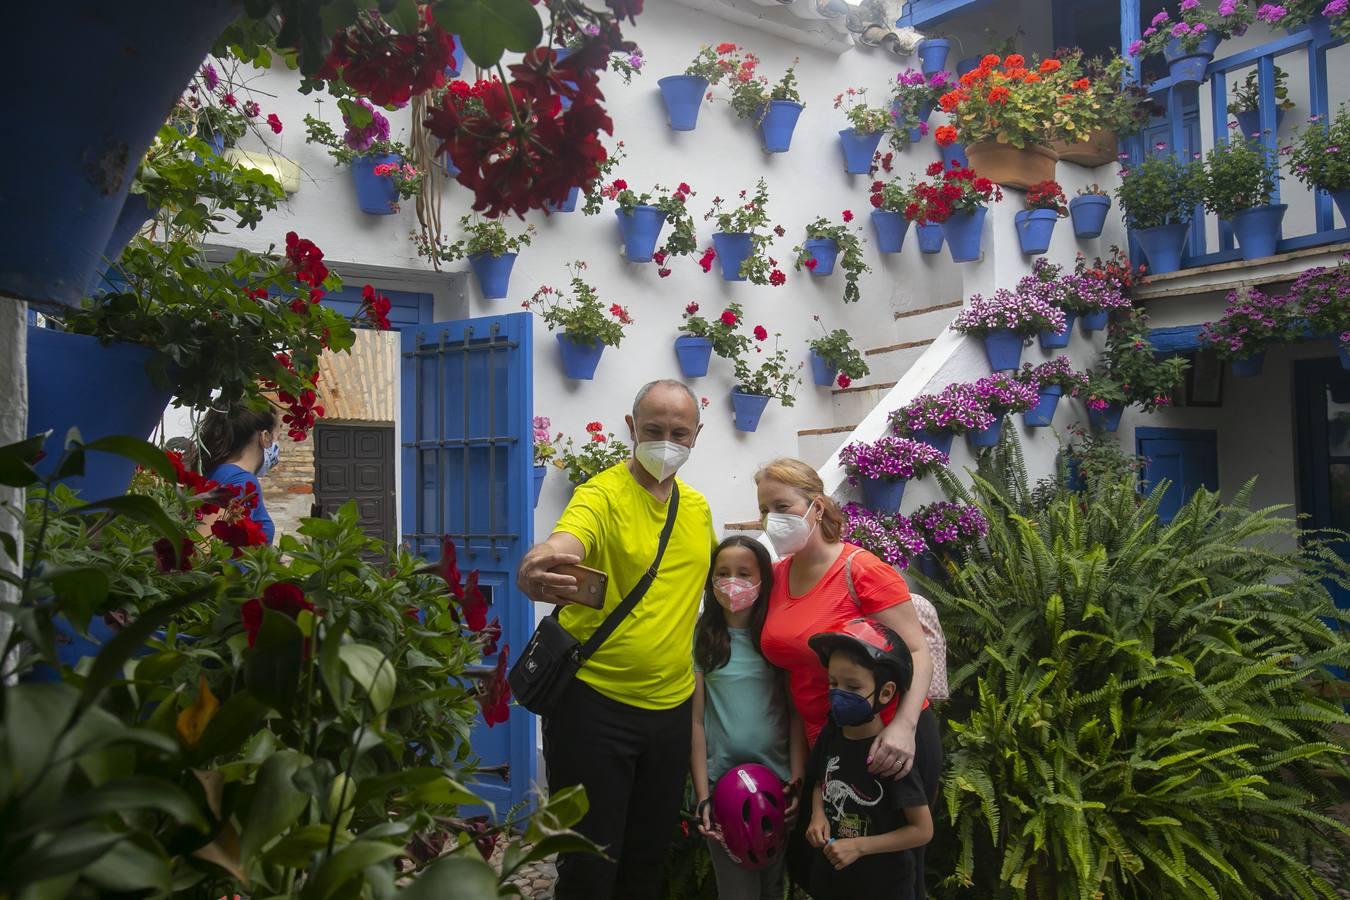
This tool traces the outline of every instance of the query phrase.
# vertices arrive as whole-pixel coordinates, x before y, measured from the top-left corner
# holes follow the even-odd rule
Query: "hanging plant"
[[[1094,395],[1101,396],[1104,380],[1114,383],[1126,403],[1138,406],[1148,413],[1171,404],[1172,395],[1181,383],[1189,363],[1183,356],[1175,355],[1159,358],[1149,341],[1147,315],[1135,309],[1131,314],[1112,324],[1105,350],[1089,385],[1089,402]]]
[[[1088,386],[1088,376],[1072,368],[1072,361],[1066,356],[1057,356],[1046,362],[1035,366],[1027,362],[1016,376],[1020,382],[1035,390],[1050,387],[1058,387],[1063,394],[1075,397]]]
[[[574,485],[583,484],[595,475],[629,459],[631,452],[628,446],[611,432],[605,433],[602,422],[592,421],[586,425],[585,430],[588,436],[578,447],[570,436],[564,440],[560,432],[553,442],[557,449],[552,464],[565,472],[568,479]]]
[[[576,342],[618,347],[623,339],[625,327],[634,323],[626,308],[615,302],[606,307],[593,286],[584,281],[581,276],[588,266],[580,259],[567,265],[570,276],[571,293],[546,285],[541,286],[522,306],[540,315],[550,331],[561,332]]]
[[[850,484],[857,485],[863,480],[892,481],[924,477],[945,468],[950,462],[948,456],[926,443],[891,435],[884,435],[873,442],[852,442],[839,450],[839,462],[847,474]]]
[[[763,354],[763,360],[756,366],[752,366],[749,359],[751,353],[739,353],[732,359],[737,392],[778,400],[784,407],[792,407],[795,403],[795,390],[800,381],[801,362],[795,366],[789,365],[787,351],[779,346],[780,333],[773,333],[775,344],[772,353],[764,353],[763,343],[770,335],[762,325],[758,325],[753,329],[754,343],[753,354]]]
[[[960,559],[970,552],[987,533],[989,522],[978,506],[971,504],[939,501],[917,508],[909,518],[910,525],[921,538],[930,550],[952,559]]]
[[[927,76],[921,71],[909,68],[898,73],[892,88],[893,101],[891,109],[893,124],[889,137],[891,145],[896,151],[903,151],[918,138],[927,133],[929,115],[937,107],[940,97],[953,87],[953,76],[944,70]]]
[[[943,433],[958,434],[989,427],[993,418],[968,384],[952,383],[938,393],[919,395],[902,408],[891,413],[889,419],[891,429],[895,434]]]
[[[888,564],[901,569],[907,568],[911,561],[927,551],[927,544],[908,518],[897,513],[878,513],[857,502],[849,502],[843,506],[844,524],[841,530],[841,540],[869,551]]]
[[[730,280],[748,280],[754,284],[780,286],[786,281],[785,276],[777,267],[777,261],[768,255],[774,237],[760,229],[768,229],[770,222],[767,212],[769,195],[765,178],[759,178],[752,197],[745,189],[739,192],[739,203],[724,208],[725,200],[715,196],[703,219],[715,221],[723,240],[714,235],[714,242],[723,246],[705,250],[699,262],[705,272],[710,270],[714,258],[721,256],[723,278]],[[773,235],[782,237],[786,231],[779,225],[772,228]]]
[[[1225,359],[1243,359],[1263,353],[1272,345],[1300,340],[1309,322],[1305,309],[1295,302],[1293,294],[1270,295],[1252,287],[1231,291],[1227,296],[1224,314],[1218,321],[1206,323],[1201,329],[1200,338],[1203,343],[1213,348],[1219,357]]]
[[[601,190],[601,194],[615,202],[619,209],[619,219],[632,261],[657,260],[661,277],[667,277],[671,271],[664,265],[669,258],[690,255],[698,249],[694,222],[688,210],[687,202],[695,193],[688,184],[681,182],[673,189],[656,184],[650,192],[638,193],[630,188],[626,180],[619,178]],[[669,234],[659,250],[654,247],[663,224],[670,226]]]
[[[517,253],[520,248],[531,244],[535,229],[534,224],[527,224],[523,232],[512,236],[499,219],[482,219],[475,215],[465,215],[458,221],[465,236],[453,242],[444,245],[426,241],[420,238],[413,238],[420,256],[434,257],[442,261],[455,261],[476,256],[488,256],[495,257]]]
[[[685,335],[707,340],[713,353],[724,359],[734,360],[749,351],[751,338],[738,330],[743,314],[741,304],[730,303],[717,318],[709,319],[699,315],[700,308],[698,302],[689,302],[682,314],[683,321],[678,330]]]
[[[846,280],[843,298],[845,303],[856,302],[861,298],[857,282],[860,276],[871,271],[862,256],[862,242],[857,229],[848,227],[854,217],[850,210],[844,210],[841,215],[842,224],[831,224],[826,218],[818,217],[806,226],[806,239],[803,244],[793,248],[795,259],[794,267],[798,272],[805,268],[815,275],[831,274],[836,261],[845,272]]]
[[[833,380],[841,388],[848,388],[853,380],[865,377],[871,372],[862,355],[853,344],[849,332],[843,328],[826,331],[824,324],[818,315],[814,315],[813,319],[823,332],[822,336],[809,340],[808,345],[828,372],[836,373]]]
[[[1169,53],[1174,56],[1182,54],[1190,55],[1202,52],[1204,42],[1223,40],[1242,32],[1253,20],[1251,8],[1245,0],[1221,0],[1216,10],[1211,10],[1197,0],[1181,0],[1177,13],[1177,21],[1173,21],[1165,9],[1155,15],[1139,39],[1126,49],[1130,56],[1141,58],[1153,54]],[[1168,50],[1169,43],[1173,45],[1172,50]]]
[[[1024,292],[1023,288],[1045,283],[1029,277],[1015,291],[1004,288],[997,289],[994,295],[987,298],[978,294],[972,295],[967,304],[954,319],[951,327],[960,333],[981,337],[997,331],[1008,331],[1023,337],[1031,337],[1041,331],[1061,331],[1065,326],[1064,312],[1035,291]]]
[[[358,198],[364,211],[377,214],[399,211],[398,200],[414,198],[420,191],[424,173],[406,162],[413,155],[405,143],[389,140],[390,126],[387,118],[364,99],[350,100],[339,100],[345,126],[344,134],[340,139],[328,123],[313,116],[304,116],[308,142],[325,147],[337,165],[349,165],[357,187]]]

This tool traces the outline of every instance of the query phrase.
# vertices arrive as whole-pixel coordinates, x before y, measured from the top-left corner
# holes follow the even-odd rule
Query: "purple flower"
[[[931,549],[941,549],[949,553],[961,552],[975,543],[988,532],[988,521],[978,507],[946,501],[940,501],[918,508],[908,522]]]
[[[1207,25],[1202,22],[1197,22],[1192,25],[1191,30],[1193,34],[1201,34],[1207,31]]]
[[[585,26],[583,30],[589,36],[598,36],[600,33],[600,27],[593,23]]]
[[[206,62],[201,69],[201,75],[208,90],[214,91],[219,84],[219,77],[211,62]]]
[[[1160,140],[1155,142],[1154,146],[1154,150],[1160,152],[1166,149],[1166,143]]]
[[[1195,9],[1200,5],[1198,0],[1182,0],[1178,7],[1182,11],[1187,11]]]
[[[1225,17],[1232,17],[1237,11],[1237,0],[1222,0],[1218,7],[1218,15]]]
[[[1283,18],[1288,14],[1286,8],[1277,4],[1262,4],[1258,9],[1255,17],[1259,20],[1274,24]]]
[[[1322,16],[1329,18],[1337,18],[1345,15],[1350,4],[1350,0],[1330,0],[1321,11]]]
[[[1180,38],[1186,36],[1190,30],[1188,25],[1184,22],[1179,22],[1174,24],[1170,31],[1174,38]]]
[[[860,478],[891,481],[923,476],[949,464],[947,455],[927,444],[915,440],[889,435],[884,435],[874,442],[854,442],[843,447],[839,453],[840,462],[848,474],[850,483],[857,484]]]
[[[879,514],[851,501],[843,509],[845,521],[842,531],[843,539],[872,553],[889,564],[901,568],[906,568],[912,558],[921,554],[928,549],[924,540],[907,517],[896,514]]]
[[[374,143],[389,140],[390,128],[388,119],[363,98],[358,98],[356,102],[371,113],[371,122],[363,128],[353,128],[349,121],[344,136],[344,141],[350,149],[358,153],[362,153],[370,149]]]
[[[1160,27],[1169,21],[1169,16],[1165,9],[1155,15],[1151,21],[1151,25],[1156,28]]]
[[[633,53],[628,58],[628,62],[634,69],[640,69],[644,63],[644,59],[640,53]]]
[[[1128,49],[1128,54],[1131,56],[1138,56],[1142,49],[1145,42],[1142,40],[1136,40],[1131,43]]]

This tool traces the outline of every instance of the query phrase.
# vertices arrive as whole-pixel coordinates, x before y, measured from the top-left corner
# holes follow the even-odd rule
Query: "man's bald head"
[[[635,397],[632,413],[627,419],[634,444],[647,441],[670,441],[692,447],[701,428],[699,401],[686,384],[672,379],[662,379],[644,385]]]

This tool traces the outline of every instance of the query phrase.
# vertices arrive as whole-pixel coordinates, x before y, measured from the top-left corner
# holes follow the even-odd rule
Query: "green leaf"
[[[92,790],[66,796],[58,807],[52,810],[40,821],[29,823],[18,834],[28,834],[53,830],[111,813],[123,813],[130,810],[147,809],[162,812],[181,824],[189,825],[203,832],[207,831],[207,823],[203,814],[184,791],[168,780],[146,776],[135,776],[106,784]]]
[[[303,900],[327,900],[332,897],[351,880],[359,877],[364,869],[401,854],[403,849],[399,846],[380,842],[366,841],[355,841],[330,857],[309,879],[302,894]]]
[[[200,762],[208,761],[218,756],[233,756],[240,746],[253,735],[268,713],[269,706],[247,691],[238,691],[229,698],[210,721],[193,753],[193,757]]]
[[[297,695],[304,653],[305,637],[296,622],[288,616],[266,608],[254,647],[246,654],[244,672],[248,690],[283,714],[289,712]]]
[[[168,860],[162,849],[154,844],[154,852],[131,840],[126,840],[113,847],[100,859],[86,869],[86,877],[111,892],[129,892],[153,889],[162,894],[168,894],[172,884],[172,874]]]
[[[365,691],[370,699],[375,715],[380,715],[387,711],[392,702],[396,685],[396,677],[393,665],[381,651],[367,644],[344,644],[339,649],[339,656],[354,681]]]
[[[0,485],[19,488],[25,488],[39,482],[39,477],[31,464],[24,458],[16,454],[8,454],[0,453]]]
[[[331,832],[331,825],[316,823],[300,827],[287,834],[264,853],[263,858],[266,864],[292,868],[306,868],[311,864],[314,853],[326,850]],[[348,832],[340,829],[334,837],[335,847],[341,847],[351,842],[352,838]]]
[[[344,679],[344,671],[339,658],[339,651],[342,645],[342,638],[347,628],[347,616],[345,614],[325,630],[319,656],[319,671],[335,707],[340,710],[346,710],[349,705],[352,691],[349,682]]]
[[[154,632],[169,622],[178,611],[193,603],[205,599],[205,591],[195,591],[158,604],[145,612],[125,627],[99,651],[85,679],[81,700],[81,707],[91,705],[115,677],[119,676],[125,664],[146,642]]]
[[[124,833],[113,831],[103,827],[91,824],[84,826],[62,830],[47,841],[24,855],[22,868],[13,873],[22,875],[22,883],[38,882],[77,872],[96,861],[112,847],[127,837]]]
[[[373,119],[373,112],[350,98],[340,98],[337,102],[340,111],[346,122],[354,129],[358,130],[369,125]]]
[[[309,796],[295,787],[292,780],[296,771],[309,762],[308,757],[298,751],[284,750],[272,755],[259,770],[240,837],[240,861],[246,868],[254,857],[274,838],[292,826],[304,811],[309,801]]]
[[[538,46],[543,36],[543,28],[539,15],[529,0],[448,0],[435,7],[436,19],[448,30],[459,36],[470,59],[479,66],[491,67],[497,64],[505,50],[523,53]]]
[[[302,520],[297,530],[302,534],[320,540],[335,540],[339,537],[340,529],[339,524],[329,519],[319,518],[307,518]]]
[[[359,781],[353,805],[360,806],[372,801],[382,800],[389,792],[401,788],[418,789],[444,781],[453,781],[444,770],[433,767],[417,767],[365,778]],[[469,803],[481,802],[480,798],[470,795]]]
[[[530,847],[530,851],[521,859],[521,865],[544,859],[555,854],[590,854],[598,856],[604,856],[600,847],[590,840],[574,832],[549,835]]]
[[[413,883],[399,892],[399,900],[498,900],[497,876],[492,867],[479,857],[466,854],[457,854],[442,858],[425,869]]]
[[[154,530],[158,535],[167,539],[176,545],[184,530],[151,498],[143,495],[126,495],[97,501],[74,507],[72,512],[85,513],[108,511],[138,521]]]
[[[109,578],[101,568],[86,567],[57,571],[44,576],[53,589],[58,606],[80,632],[85,632],[93,615],[106,600],[110,589]]]
[[[117,455],[131,460],[141,467],[152,471],[171,483],[176,480],[176,472],[164,451],[147,441],[128,436],[114,435],[101,438],[85,445],[85,449]]]

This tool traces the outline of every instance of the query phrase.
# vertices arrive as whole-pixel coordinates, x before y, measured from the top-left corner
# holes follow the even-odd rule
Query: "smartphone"
[[[585,566],[572,564],[562,564],[549,571],[559,574],[571,575],[577,579],[578,592],[572,601],[598,610],[604,606],[608,577],[606,572]]]

